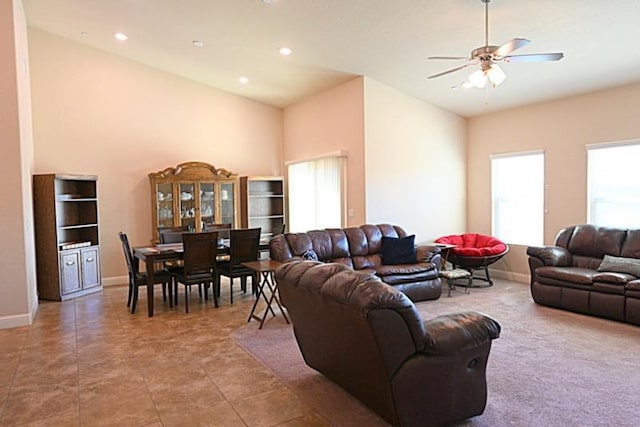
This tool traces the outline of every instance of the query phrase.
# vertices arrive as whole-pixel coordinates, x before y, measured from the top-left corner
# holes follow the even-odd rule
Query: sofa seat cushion
[[[423,281],[426,281],[439,278],[439,274],[437,269],[433,269],[426,271],[413,273],[411,274],[398,274],[383,276],[380,277],[382,281],[390,285]]]
[[[624,295],[625,291],[625,287],[624,284],[618,283],[594,282],[593,285],[593,290],[598,292],[612,294]]]
[[[409,264],[387,265],[380,265],[374,268],[375,271],[378,276],[382,277],[394,275],[412,274],[430,271],[435,269],[437,267],[432,263],[418,263],[414,264]]]
[[[635,277],[629,274],[622,273],[608,272],[599,272],[593,275],[593,281],[598,282],[611,283],[621,285],[625,285],[626,283],[635,279]]]
[[[625,289],[629,291],[639,291],[640,293],[640,279],[635,280],[631,281],[630,281],[625,285]]]
[[[598,273],[594,270],[584,268],[572,267],[561,267],[545,266],[537,269],[534,271],[539,282],[545,284],[556,284],[564,282],[582,285],[591,285],[593,282],[593,276]]]

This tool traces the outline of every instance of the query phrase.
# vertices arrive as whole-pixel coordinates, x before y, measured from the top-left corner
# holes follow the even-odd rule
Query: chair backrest
[[[218,239],[230,239],[230,231],[232,227],[232,223],[204,223],[203,231],[207,232],[218,231]]]
[[[133,255],[128,239],[127,234],[123,232],[119,232],[119,237],[121,241],[129,274],[131,278],[134,278],[137,273],[136,268],[136,264],[133,259]]]
[[[190,275],[195,274],[212,272],[216,268],[217,242],[218,237],[217,232],[204,232],[202,233],[186,233],[183,235],[184,253],[184,267],[185,275]]]
[[[261,230],[261,228],[254,228],[250,229],[234,229],[230,231],[230,265],[237,265],[245,262],[256,261],[258,258],[258,252]]]
[[[159,243],[163,244],[168,243],[182,243],[182,235],[188,231],[188,226],[180,226],[178,227],[158,227],[159,239]]]

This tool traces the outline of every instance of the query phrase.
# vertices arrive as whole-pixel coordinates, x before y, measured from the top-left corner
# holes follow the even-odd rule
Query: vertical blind
[[[343,157],[327,157],[288,165],[289,223],[289,232],[304,232],[310,230],[328,228],[339,228],[343,226],[342,222],[344,209],[343,196]]]
[[[492,221],[493,235],[504,241],[512,244],[529,245],[542,245],[544,236],[544,153],[539,151],[519,154],[495,156],[491,158],[492,206]]]
[[[600,144],[587,147],[588,159],[588,193],[587,202],[588,222],[600,226],[620,228],[640,228],[640,183],[637,170],[640,159],[640,140],[628,143],[620,144]]]

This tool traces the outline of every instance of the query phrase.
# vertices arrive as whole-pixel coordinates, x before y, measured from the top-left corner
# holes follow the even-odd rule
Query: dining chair
[[[218,231],[218,239],[229,239],[229,233],[232,227],[232,223],[205,223],[203,227],[203,231],[208,232]]]
[[[183,267],[172,269],[172,276],[176,285],[181,282],[185,287],[185,302],[186,312],[189,313],[189,295],[188,288],[194,285],[204,286],[205,301],[208,299],[208,290],[209,284],[212,284],[214,303],[215,307],[218,308],[218,301],[216,291],[218,277],[216,273],[216,261],[218,236],[217,232],[203,232],[201,233],[187,233],[183,235],[184,255],[184,260]],[[176,288],[176,305],[178,293]]]
[[[138,291],[139,287],[147,285],[148,277],[145,272],[140,272],[138,268],[138,264],[134,259],[132,250],[129,243],[127,234],[123,232],[119,232],[119,237],[121,241],[129,276],[129,290],[128,294],[127,307],[131,307],[131,314],[135,313],[138,299]],[[154,272],[154,285],[158,284],[162,284],[163,301],[166,301],[168,287],[170,307],[172,307],[172,290],[170,285],[171,279],[171,274],[166,270],[162,269]]]
[[[240,278],[243,292],[246,292],[246,287],[247,277],[252,277],[252,289],[255,293],[257,285],[257,277],[254,271],[242,265],[243,262],[257,261],[261,228],[254,228],[250,229],[234,229],[230,230],[229,255],[229,261],[218,262],[218,283],[216,288],[219,295],[220,276],[225,276],[229,278],[230,282],[230,303],[233,304],[233,284],[234,278]]]
[[[182,243],[182,235],[188,231],[188,226],[179,226],[177,227],[158,227],[159,243],[163,244],[174,243]]]

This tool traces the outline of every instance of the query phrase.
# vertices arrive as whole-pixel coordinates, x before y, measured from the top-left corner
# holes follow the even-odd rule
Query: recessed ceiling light
[[[80,36],[87,37],[89,36],[89,33],[82,31],[84,32],[79,33],[82,35]]]
[[[204,42],[199,40],[193,40],[192,43],[195,47],[202,47],[204,46]]]
[[[279,53],[284,56],[288,56],[292,54],[292,49],[288,47],[282,46],[284,47],[279,48]]]
[[[114,36],[115,38],[120,41],[124,41],[128,40],[128,36],[126,34],[119,32],[118,32],[114,34]]]
[[[243,76],[240,76],[238,80],[240,84],[245,85],[249,83],[249,79],[247,77]]]

